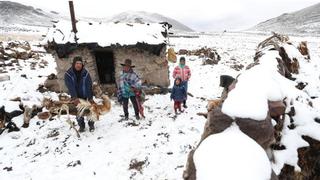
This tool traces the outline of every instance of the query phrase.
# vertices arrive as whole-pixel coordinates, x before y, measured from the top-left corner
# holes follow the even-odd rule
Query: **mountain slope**
[[[274,31],[282,33],[310,33],[315,34],[320,32],[320,3],[314,5],[295,12],[289,13],[285,13],[280,16],[268,20],[264,22],[260,23],[249,30],[266,31]]]
[[[0,1],[0,30],[9,31],[28,31],[34,27],[48,27],[52,26],[52,20],[69,19],[69,17],[65,17],[54,11],[46,12],[41,9],[32,7],[33,6],[27,6],[19,3],[7,1]],[[149,23],[168,22],[173,25],[173,30],[184,31],[193,31],[192,29],[179,22],[175,20],[161,15],[156,13],[151,13],[139,11],[140,12],[132,11],[127,11],[106,19],[96,18],[91,18],[77,17],[78,19],[82,19],[88,21],[104,21],[109,22],[144,23]]]
[[[173,29],[175,30],[186,31],[193,31],[192,29],[181,23],[171,18],[166,17],[162,15],[156,13],[152,13],[141,11],[129,11],[125,12],[118,14],[107,20],[109,22],[120,22],[139,23],[152,23],[167,22],[173,25]]]
[[[37,8],[37,9],[31,6],[27,6],[19,3],[7,1],[0,1],[0,24],[1,26],[17,24],[22,25],[35,26],[39,26],[46,27],[51,26],[52,22],[50,21],[54,19],[59,15],[57,13],[53,11],[49,12],[46,12],[42,10]]]

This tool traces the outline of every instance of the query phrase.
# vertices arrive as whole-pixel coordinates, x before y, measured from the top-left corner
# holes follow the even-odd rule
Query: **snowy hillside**
[[[263,32],[274,31],[280,33],[287,33],[294,34],[298,33],[307,34],[311,33],[312,34],[319,34],[320,32],[320,3],[314,5],[295,12],[289,13],[285,13],[280,16],[270,19],[264,22],[262,22],[250,29],[250,30],[259,31],[265,31]]]
[[[30,31],[38,27],[48,27],[52,26],[52,20],[60,19],[59,15],[58,13],[53,11],[49,12],[44,11],[41,9],[35,8],[31,6],[27,6],[19,3],[7,1],[0,1],[0,30],[5,31]]]
[[[193,30],[185,25],[173,19],[156,13],[152,13],[141,11],[127,11],[129,12],[124,12],[116,15],[114,16],[110,19],[107,21],[111,22],[138,23],[153,23],[166,22],[170,23],[173,27],[172,27],[174,30],[191,32]]]
[[[257,44],[267,37],[263,35],[236,33],[224,33],[226,34],[199,35],[199,38],[173,38],[169,40],[177,52],[180,49],[199,49],[205,46],[215,48],[222,58],[217,65],[202,65],[201,59],[197,56],[187,56],[187,64],[191,67],[192,75],[188,90],[194,97],[188,96],[188,107],[182,114],[175,116],[169,94],[148,96],[144,105],[146,118],[138,121],[133,119],[127,121],[121,120],[122,107],[113,99],[111,112],[103,116],[100,121],[96,123],[96,131],[91,133],[87,131],[81,134],[81,138],[77,138],[74,131],[69,129],[69,125],[65,122],[67,115],[51,121],[42,121],[36,117],[31,120],[29,128],[21,128],[21,131],[8,133],[6,130],[0,137],[0,179],[21,180],[19,179],[48,180],[52,179],[66,180],[71,178],[78,179],[167,179],[171,180],[182,179],[182,173],[184,169],[188,154],[192,148],[196,146],[200,139],[206,119],[196,114],[200,112],[206,112],[207,100],[220,97],[222,89],[219,85],[219,76],[225,74],[235,77],[244,70],[244,68],[236,69],[234,65],[247,65],[253,62],[253,58]],[[55,62],[51,55],[45,53],[39,58],[48,61],[48,66],[40,68],[38,60],[32,59],[10,62],[14,59],[7,60],[0,64],[1,71],[0,76],[9,75],[11,80],[0,82],[0,106],[4,105],[7,111],[18,109],[18,103],[9,100],[20,96],[24,104],[39,104],[44,97],[50,97],[57,100],[57,93],[41,93],[36,90],[39,84],[44,82],[46,76],[55,71]],[[319,45],[320,39],[312,37],[308,38],[290,37],[294,43],[306,40],[310,49],[311,61],[301,63],[301,73],[296,76],[297,80],[304,80],[310,84],[303,90],[310,96],[316,97],[312,101],[315,111],[320,111],[320,94],[319,71],[320,64]],[[306,145],[305,142],[301,142],[296,131],[285,128],[286,142],[290,142],[293,149],[297,145]],[[293,163],[291,153],[287,156],[279,150],[275,155],[279,163],[273,164],[273,168],[279,170],[284,163]],[[240,134],[229,132],[234,136],[238,138],[263,154],[260,148],[254,142]],[[23,115],[12,119],[20,127],[23,122]],[[309,131],[314,132],[319,125],[315,123],[313,127],[305,126],[303,122],[299,122],[301,127],[315,128]],[[239,171],[247,167],[245,163],[237,162]],[[133,108],[129,107],[130,116],[133,117]],[[36,69],[32,70],[30,66],[36,63]],[[170,63],[171,72],[176,64]],[[301,132],[309,129],[296,128]],[[219,143],[224,136],[223,135],[218,138]],[[226,152],[221,148],[219,153]],[[75,117],[71,116],[72,120],[75,121]],[[2,64],[12,64],[7,66]],[[245,151],[245,146],[241,150]],[[229,147],[233,147],[230,143]]]
[[[47,30],[47,27],[51,27],[53,25],[53,21],[64,19],[64,20],[69,19],[69,17],[65,17],[54,11],[47,12],[41,9],[30,6],[27,6],[19,3],[7,1],[0,1],[0,31],[7,32],[40,32],[45,34]],[[112,22],[135,23],[151,23],[168,22],[173,25],[173,30],[191,32],[193,30],[181,23],[171,18],[163,16],[159,14],[155,13],[151,13],[140,11],[130,11],[121,13],[110,18],[101,18],[79,17],[76,18],[84,21],[97,22]]]

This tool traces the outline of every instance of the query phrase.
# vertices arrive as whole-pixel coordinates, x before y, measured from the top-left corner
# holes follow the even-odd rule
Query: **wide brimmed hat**
[[[132,68],[136,67],[133,65],[132,64],[132,60],[130,59],[126,59],[124,63],[125,64],[120,64],[123,66],[128,66]]]

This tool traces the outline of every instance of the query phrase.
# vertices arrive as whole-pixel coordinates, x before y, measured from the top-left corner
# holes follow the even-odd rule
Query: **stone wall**
[[[135,65],[134,71],[138,74],[141,79],[143,83],[150,85],[156,85],[160,86],[165,87],[169,86],[170,82],[169,81],[169,68],[165,56],[165,47],[163,49],[160,56],[156,56],[146,51],[138,50],[140,49],[134,49],[118,48],[114,50],[116,78],[117,83],[122,70],[121,63],[124,63],[124,60],[128,58],[132,60],[133,65]]]
[[[56,60],[57,66],[57,76],[59,85],[61,89],[61,91],[66,92],[67,92],[67,89],[64,82],[64,75],[66,71],[70,68],[72,64],[73,58],[77,56],[81,56],[82,57],[85,64],[85,67],[89,72],[91,76],[93,82],[95,81],[99,81],[99,79],[97,73],[95,59],[94,55],[90,52],[88,48],[84,48],[84,47],[76,50],[69,54],[67,58],[58,58],[57,54],[55,53],[53,54]]]
[[[129,58],[132,59],[133,63],[136,67],[134,69],[141,79],[143,83],[150,85],[156,85],[166,87],[170,85],[169,78],[169,68],[165,56],[165,48],[162,49],[160,56],[154,55],[146,51],[135,48],[116,47],[118,48],[110,49],[113,51],[114,57],[116,75],[116,81],[118,82],[122,69],[121,63],[123,63],[125,59]],[[57,76],[59,84],[61,91],[67,92],[67,89],[64,83],[64,75],[67,70],[71,67],[72,61],[75,56],[81,56],[85,63],[85,67],[89,72],[93,81],[99,82],[99,79],[97,71],[97,67],[95,57],[93,53],[86,47],[82,47],[74,51],[66,58],[58,58],[57,53],[53,52],[57,65]]]

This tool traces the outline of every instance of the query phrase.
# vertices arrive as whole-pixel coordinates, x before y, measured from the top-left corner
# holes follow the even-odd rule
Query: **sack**
[[[176,53],[175,52],[173,48],[169,48],[168,51],[168,61],[174,63],[178,62],[177,61]]]

